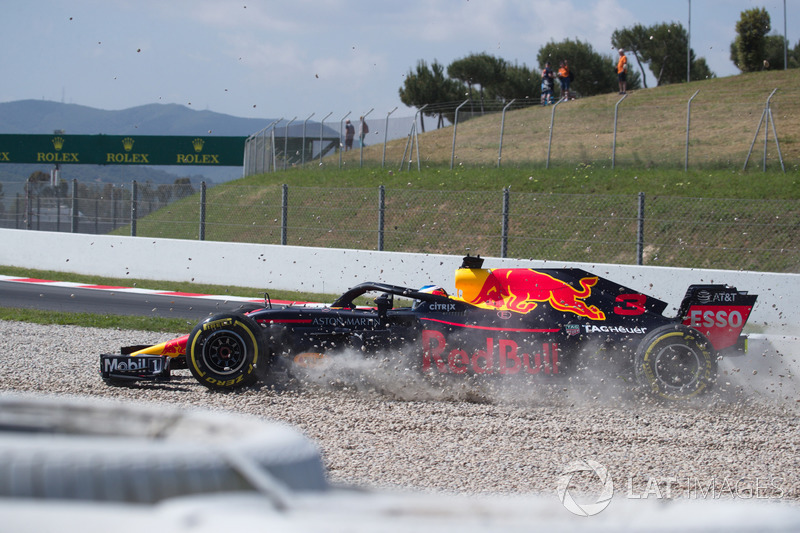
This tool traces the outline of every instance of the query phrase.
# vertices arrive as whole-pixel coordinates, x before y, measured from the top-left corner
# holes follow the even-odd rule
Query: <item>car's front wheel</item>
[[[705,393],[713,387],[717,372],[717,355],[710,343],[702,334],[691,328],[678,324],[659,327],[648,334],[639,345],[634,361],[636,381],[644,389],[655,397],[671,400],[685,400]]]
[[[263,351],[262,334],[261,328],[252,318],[237,314],[223,314],[210,317],[196,326],[190,334],[187,343],[186,360],[192,375],[202,384],[212,389],[226,390],[252,385],[258,378],[255,368],[266,363],[266,355]]]

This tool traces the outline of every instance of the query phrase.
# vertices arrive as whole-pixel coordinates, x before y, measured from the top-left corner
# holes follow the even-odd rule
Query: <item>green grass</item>
[[[581,262],[636,263],[637,195],[645,192],[645,265],[796,272],[800,261],[797,250],[800,233],[796,222],[800,216],[800,172],[747,172],[727,170],[610,169],[595,165],[550,168],[433,168],[401,173],[379,168],[291,170],[246,178],[207,190],[206,241],[281,244],[281,184],[289,184],[287,245],[377,250],[378,185],[385,185],[384,250],[459,255],[469,248],[485,256],[499,256],[503,188],[511,194],[507,256]],[[179,201],[138,221],[137,236],[198,239],[198,196]]]
[[[129,316],[106,314],[74,313],[0,307],[0,320],[28,322],[43,324],[72,325],[101,328],[181,333],[188,333],[197,322],[183,319]],[[110,278],[95,276],[87,276],[71,273],[27,269],[0,265],[0,274],[17,277],[113,286],[203,294],[255,297],[263,297],[264,289],[166,281]],[[283,291],[270,291],[270,298],[278,300],[332,302],[337,295]]]
[[[101,315],[86,313],[73,313],[0,307],[0,320],[24,322],[51,325],[70,325],[108,329],[133,330],[177,333],[187,333],[194,327],[195,323],[180,319],[172,319],[134,316],[125,316],[106,314]]]
[[[763,199],[800,199],[800,172],[783,172],[773,169],[763,173],[728,169],[683,170],[654,168],[632,169],[613,169],[596,164],[578,164],[569,166],[563,165],[546,169],[531,165],[523,167],[466,167],[454,169],[425,167],[422,171],[400,172],[393,170],[370,167],[343,169],[295,169],[245,178],[215,187],[209,191],[208,202],[212,203],[214,198],[228,198],[230,194],[229,187],[256,187],[264,189],[263,198],[255,198],[244,206],[263,201],[280,206],[280,185],[286,183],[293,187],[309,187],[375,190],[380,184],[390,189],[446,191],[499,191],[509,187],[513,192],[634,195],[643,192],[648,195],[658,195],[682,197]]]
[[[0,274],[15,277],[79,283],[90,285],[98,285],[128,287],[143,289],[202,294],[223,295],[257,298],[262,297],[265,292],[263,288],[252,288],[229,285],[217,285],[160,280],[116,278],[86,275],[64,272],[40,270],[0,265]],[[289,291],[278,291],[270,290],[269,295],[273,299],[300,301],[327,301],[331,299],[331,295],[327,294]]]

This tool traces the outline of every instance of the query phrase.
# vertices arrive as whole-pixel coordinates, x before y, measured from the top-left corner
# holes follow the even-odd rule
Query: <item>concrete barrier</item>
[[[0,229],[0,265],[4,265],[118,278],[178,281],[333,294],[341,292],[363,281],[376,281],[414,287],[437,283],[449,290],[453,289],[455,271],[461,263],[461,256],[304,247],[82,234]],[[760,295],[750,323],[765,331],[800,336],[800,308],[797,304],[800,293],[800,275],[756,272],[696,269],[497,258],[487,257],[484,266],[491,268],[510,267],[543,268],[577,267],[582,268],[668,302],[671,308],[666,313],[675,313],[688,285],[695,283],[723,283]],[[472,255],[480,254],[480,250],[472,250]]]

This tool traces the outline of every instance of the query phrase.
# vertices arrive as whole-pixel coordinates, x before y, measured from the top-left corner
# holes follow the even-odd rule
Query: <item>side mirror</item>
[[[393,309],[393,294],[383,293],[375,300],[377,306],[378,316],[383,319],[387,314],[388,310]]]

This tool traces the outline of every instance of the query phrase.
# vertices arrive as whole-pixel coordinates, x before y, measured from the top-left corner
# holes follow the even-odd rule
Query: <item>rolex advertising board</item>
[[[112,165],[197,165],[220,166],[242,166],[245,137],[179,136],[68,135],[64,134],[39,135],[34,134],[0,134],[0,163],[34,163]]]

